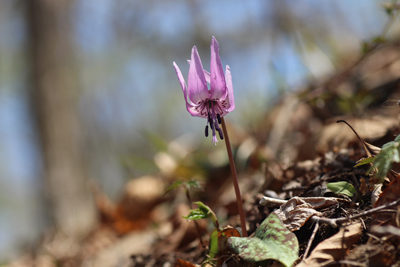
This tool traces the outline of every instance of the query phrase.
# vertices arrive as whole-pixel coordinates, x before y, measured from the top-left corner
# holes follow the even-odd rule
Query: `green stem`
[[[221,123],[225,141],[229,160],[230,164],[230,167],[232,175],[233,183],[236,195],[237,203],[241,225],[242,230],[242,234],[243,238],[248,236],[246,228],[245,216],[243,208],[241,195],[238,180],[236,169],[234,161],[230,143],[229,138],[227,131],[225,122],[223,116],[221,119]]]

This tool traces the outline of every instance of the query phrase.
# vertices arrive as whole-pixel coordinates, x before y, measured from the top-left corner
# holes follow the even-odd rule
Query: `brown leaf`
[[[361,235],[362,231],[361,223],[356,223],[343,228],[336,234],[322,242],[318,244],[309,257],[296,266],[299,267],[319,267],[338,260],[343,259],[346,253],[351,247],[354,244],[358,241]]]
[[[385,190],[381,193],[377,201],[375,202],[374,207],[377,207],[388,204],[399,199],[400,197],[400,176],[397,176],[397,178],[387,186]],[[374,217],[375,220],[380,223],[385,222],[394,223],[394,214],[375,214]]]
[[[175,263],[175,267],[197,267],[198,265],[193,264],[184,260],[177,258],[179,259],[176,259]]]
[[[123,195],[121,199],[117,204],[113,204],[97,187],[95,190],[95,199],[100,215],[103,224],[109,226],[113,229],[120,235],[128,234],[129,232],[141,230],[145,229],[152,221],[152,212],[155,207],[164,201],[162,197],[164,190],[164,185],[161,179],[151,176],[145,176],[130,180],[125,186]]]
[[[230,226],[227,226],[222,230],[218,232],[218,251],[217,258],[221,258],[221,259],[225,258],[222,256],[225,256],[229,254],[229,247],[227,243],[228,239],[231,237],[241,237],[240,233],[234,228]],[[222,264],[223,262],[224,261],[220,262],[217,262]]]
[[[289,230],[294,231],[299,230],[305,223],[308,219],[314,215],[321,216],[323,215],[316,210],[321,209],[337,204],[340,202],[346,202],[346,200],[337,198],[319,197],[309,197],[303,198],[297,197],[293,197],[274,212],[282,221]]]

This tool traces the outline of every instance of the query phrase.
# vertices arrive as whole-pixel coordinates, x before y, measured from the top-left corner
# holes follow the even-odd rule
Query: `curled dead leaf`
[[[338,204],[340,202],[348,202],[347,200],[339,198],[327,197],[294,197],[284,203],[284,200],[280,200],[281,205],[280,208],[273,212],[278,216],[289,230],[294,231],[299,230],[305,223],[308,219],[314,215],[321,217],[322,215],[318,210]],[[267,205],[268,201],[265,196],[260,204]]]

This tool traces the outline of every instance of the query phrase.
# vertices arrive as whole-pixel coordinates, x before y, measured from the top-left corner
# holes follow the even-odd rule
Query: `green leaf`
[[[192,180],[188,182],[186,182],[186,186],[190,189],[203,189],[203,187],[202,183],[196,180]]]
[[[203,189],[202,187],[202,183],[196,180],[192,180],[187,182],[185,181],[177,181],[175,182],[167,188],[165,193],[167,193],[181,186],[188,190],[195,189]]]
[[[212,233],[210,237],[210,241],[208,258],[219,266],[218,263],[219,259],[225,255],[230,254],[230,251],[228,245],[228,239],[231,237],[237,237],[241,236],[241,235],[238,230],[232,227],[228,226],[223,229],[215,229]],[[213,261],[216,259],[218,261]]]
[[[357,164],[353,167],[357,167],[371,163],[375,160],[375,156],[370,156],[372,157],[363,158],[358,161],[357,160]]]
[[[357,193],[357,192],[353,185],[349,183],[344,181],[339,181],[341,182],[337,182],[329,183],[327,185],[328,189],[337,194],[342,194],[350,197],[354,197],[352,196]]]
[[[233,237],[229,238],[228,243],[232,250],[245,260],[249,262],[263,262],[267,260],[276,260],[280,262],[285,266],[288,267],[292,266],[298,257],[299,247],[298,241],[295,235],[285,227],[281,220],[273,213],[271,213],[256,230],[255,236],[251,238],[247,237],[242,238],[240,237]]]
[[[215,214],[210,208],[203,203],[199,201],[197,202],[195,202],[193,203],[198,205],[198,209],[194,209],[189,211],[191,212],[187,215],[189,216],[182,216],[184,219],[191,220],[207,219],[208,218],[212,220],[214,224],[214,225],[217,229],[219,226],[219,224]]]
[[[218,236],[219,232],[218,229],[214,229],[210,237],[209,254],[208,254],[211,259],[214,259],[218,254],[219,250],[218,243]]]
[[[166,189],[166,193],[170,192],[170,191],[175,189],[182,185],[184,182],[182,181],[177,181],[175,182]]]
[[[193,209],[195,210],[190,210],[190,213],[186,216],[181,216],[185,219],[189,220],[193,220],[206,219],[208,218],[207,214],[203,213],[202,211],[198,209]]]

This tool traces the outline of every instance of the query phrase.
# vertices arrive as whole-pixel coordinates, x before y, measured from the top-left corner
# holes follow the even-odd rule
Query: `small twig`
[[[400,204],[400,199],[397,200],[392,202],[388,204],[377,207],[363,212],[359,214],[347,217],[331,219],[332,218],[327,218],[315,216],[315,215],[310,218],[313,221],[317,222],[325,223],[335,228],[337,228],[337,224],[342,224],[349,221],[367,216],[373,214],[384,212],[386,213],[389,212],[394,212],[391,210],[385,210],[396,205]]]
[[[295,191],[300,190],[298,191],[306,189],[308,187],[304,186],[297,186],[299,187],[285,188],[280,191],[284,192],[288,192]]]
[[[315,225],[314,229],[307,245],[305,252],[303,256],[303,259],[306,259],[308,255],[310,249],[313,241],[317,232],[319,228],[319,222],[317,221]]]
[[[374,155],[373,151],[371,151],[371,150],[365,143],[365,142],[358,134],[355,130],[347,121],[343,120],[338,120],[337,123],[343,122],[344,123],[352,130],[360,142],[363,146],[366,152],[368,157],[372,157],[370,156]]]
[[[226,145],[228,155],[233,182],[234,187],[236,195],[237,203],[241,225],[242,230],[242,234],[243,238],[248,236],[246,227],[245,216],[243,208],[242,200],[239,185],[237,174],[232,152],[228,134],[227,131],[224,119],[224,117],[221,117],[221,123],[224,137]]]
[[[270,207],[277,207],[285,204],[290,200],[285,200],[263,196],[259,203],[259,204]],[[291,199],[296,198],[300,199],[306,202],[314,201],[317,200],[321,201],[326,200],[333,200],[338,202],[339,203],[347,203],[351,202],[347,200],[342,198],[330,197],[294,197]]]
[[[263,196],[259,203],[260,204],[269,207],[278,207],[287,203],[288,202],[287,200],[283,200],[269,197]]]
[[[359,186],[360,186],[358,181],[357,180],[357,179],[354,173],[351,174],[351,179],[354,184],[354,185],[357,189],[357,192],[359,190]]]
[[[362,224],[364,230],[368,229],[367,228],[363,219],[361,218],[360,220]]]
[[[344,264],[354,266],[363,267],[367,267],[367,265],[363,263],[355,262],[357,261],[343,260],[339,260],[341,261],[336,261],[330,262],[326,264],[320,266],[326,267],[331,266],[337,266],[341,264]]]

